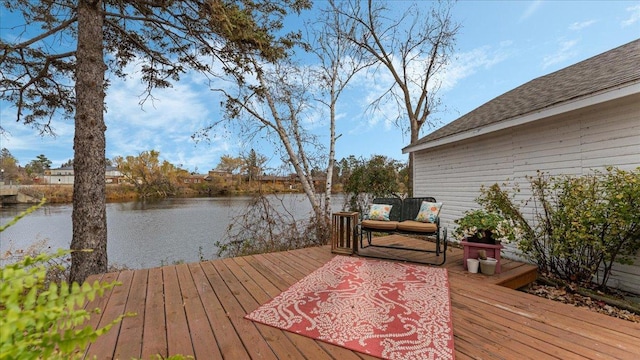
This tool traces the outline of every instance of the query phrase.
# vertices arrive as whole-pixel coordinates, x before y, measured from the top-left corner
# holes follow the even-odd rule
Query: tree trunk
[[[413,153],[408,153],[408,172],[407,193],[408,197],[414,197],[414,158]],[[410,144],[414,144],[418,141],[420,133],[421,125],[417,120],[410,118]]]
[[[70,281],[83,282],[89,275],[107,272],[107,239],[105,165],[105,135],[106,127],[104,121],[104,77],[106,69],[103,56],[103,22],[102,1],[98,0],[93,1],[81,0],[78,6],[78,37],[75,93],[76,99],[74,148],[74,183],[72,219],[73,231],[71,250],[92,250],[88,252],[73,251],[70,275]]]

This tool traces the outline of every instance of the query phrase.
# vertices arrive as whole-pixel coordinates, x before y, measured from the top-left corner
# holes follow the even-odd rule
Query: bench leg
[[[363,243],[363,239],[366,233],[367,240],[369,246],[371,243],[371,232],[367,230],[362,230],[361,228],[360,233],[360,248],[364,248]]]

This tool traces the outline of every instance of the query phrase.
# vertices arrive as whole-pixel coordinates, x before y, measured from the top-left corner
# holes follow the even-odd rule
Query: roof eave
[[[611,89],[568,101],[546,108],[534,111],[530,113],[495,123],[454,134],[438,139],[415,145],[409,145],[401,150],[405,154],[449,144],[498,131],[512,127],[521,125],[564,113],[580,109],[585,107],[618,99],[623,97],[640,93],[640,81],[635,81],[631,83]]]

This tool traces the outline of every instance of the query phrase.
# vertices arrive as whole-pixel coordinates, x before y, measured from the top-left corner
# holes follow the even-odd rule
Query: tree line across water
[[[269,169],[265,167],[266,157],[252,150],[245,156],[223,155],[213,169],[205,174],[191,172],[160,158],[160,152],[151,149],[134,156],[118,157],[106,160],[107,165],[116,168],[120,174],[120,180],[107,187],[107,201],[126,200],[138,198],[168,197],[175,196],[213,196],[261,193],[300,192],[296,175],[281,169]],[[350,193],[371,192],[381,195],[391,193],[405,193],[407,185],[407,170],[406,163],[380,155],[373,155],[368,160],[351,156],[337,161],[332,172],[332,181],[333,191]],[[73,190],[71,186],[52,186],[48,184],[44,175],[47,171],[52,169],[52,163],[45,154],[40,154],[23,167],[7,148],[3,148],[0,153],[0,164],[3,176],[1,180],[3,184],[42,185],[33,188],[33,195],[43,194],[50,202],[71,202]],[[315,167],[310,173],[320,191],[326,180],[327,172]],[[67,160],[60,168],[73,167],[73,160]]]

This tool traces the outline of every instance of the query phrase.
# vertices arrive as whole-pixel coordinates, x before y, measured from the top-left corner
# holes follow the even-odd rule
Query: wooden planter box
[[[338,212],[333,214],[332,218],[331,235],[331,242],[332,246],[330,250],[334,253],[347,254],[352,254],[357,251],[357,247],[356,238],[357,238],[358,212]]]

